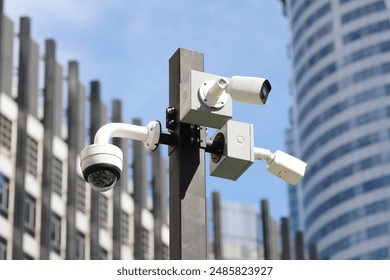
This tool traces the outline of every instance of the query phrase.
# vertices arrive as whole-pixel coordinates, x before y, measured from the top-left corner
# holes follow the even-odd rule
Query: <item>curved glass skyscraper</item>
[[[286,0],[285,6],[290,28],[290,52],[292,64],[292,93],[294,101],[292,111],[292,126],[289,137],[289,142],[295,153],[308,163],[308,169],[300,188],[299,200],[303,210],[301,214],[307,245],[316,244],[318,257],[322,259],[390,259],[390,0]]]

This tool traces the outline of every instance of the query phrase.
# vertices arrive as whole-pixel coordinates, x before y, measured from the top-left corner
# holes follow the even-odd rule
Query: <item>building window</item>
[[[142,229],[142,253],[143,259],[148,259],[149,257],[149,246],[150,248],[149,241],[149,231],[147,229],[143,228]]]
[[[122,211],[121,214],[121,240],[122,244],[127,244],[129,241],[129,227],[130,229],[129,220],[129,215],[126,213]]]
[[[36,199],[31,195],[27,193],[26,192],[24,200],[25,206],[24,213],[25,211],[24,218],[24,226],[27,233],[34,237],[35,235],[35,228],[36,216],[35,218],[36,212]]]
[[[4,175],[0,173],[0,215],[4,216],[6,218],[8,217],[8,213],[9,197],[9,179]]]
[[[60,255],[61,239],[61,217],[58,215],[54,213],[52,213],[51,218],[50,237],[50,241],[51,249],[59,255]]]
[[[0,236],[0,260],[6,260],[7,254],[7,240]]]
[[[163,244],[162,247],[162,259],[165,260],[169,260],[169,247],[167,245]]]
[[[374,35],[372,34],[377,34],[381,32],[387,32],[390,28],[390,21],[388,20],[384,20],[364,27],[356,30],[347,34],[343,37],[343,41],[344,45],[346,45],[353,42],[358,40],[364,37]]]
[[[99,259],[102,260],[108,260],[108,254],[107,250],[101,247],[99,249]]]
[[[11,157],[12,129],[12,122],[4,116],[0,114],[0,152],[7,157]]]
[[[52,177],[53,183],[53,191],[59,195],[61,196],[62,194],[62,186],[63,168],[63,162],[57,158],[55,157],[54,156],[53,165],[53,175],[52,173],[53,179]]]
[[[343,15],[341,19],[342,23],[345,24],[357,19],[360,19],[361,17],[385,10],[386,8],[384,1],[380,1],[372,3],[369,3],[368,5],[360,7]]]
[[[77,176],[76,181],[76,209],[84,213],[86,212],[86,187],[84,179],[80,178],[82,177]]]
[[[99,198],[100,203],[99,204],[99,223],[101,228],[108,229],[108,198],[102,195],[100,195]]]
[[[76,239],[76,246],[75,259],[78,260],[84,260],[85,258],[85,235],[82,233],[78,231],[77,230]]]
[[[34,176],[35,177],[37,177],[38,170],[37,166],[38,158],[38,142],[32,138],[31,137],[27,137],[27,149],[26,164],[27,172]]]
[[[26,260],[34,260],[34,257],[30,255],[29,254],[24,252],[23,255],[23,259]]]

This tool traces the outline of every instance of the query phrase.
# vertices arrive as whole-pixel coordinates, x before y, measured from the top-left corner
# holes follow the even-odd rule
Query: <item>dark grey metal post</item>
[[[99,252],[100,248],[99,243],[99,205],[99,198],[101,194],[95,191],[91,191],[91,203],[90,226],[90,259],[95,260],[99,259]],[[90,143],[93,144],[95,135],[98,130],[103,124],[101,109],[102,106],[100,98],[100,85],[99,81],[92,81],[90,85],[91,86],[90,101]]]
[[[146,206],[146,195],[147,191],[146,168],[147,170],[146,161],[146,149],[141,141],[133,141],[133,169],[134,191],[133,195],[134,203],[134,259],[141,260],[145,257],[142,250],[142,233],[143,229],[142,222],[142,211]],[[138,125],[142,125],[141,120],[139,119],[134,119],[132,124]]]
[[[284,217],[281,220],[281,226],[282,246],[282,260],[289,260],[291,259],[290,242],[289,225],[289,221],[288,218]]]
[[[213,220],[214,240],[213,246],[215,258],[217,260],[223,260],[222,256],[221,227],[221,210],[220,199],[220,195],[217,191],[212,194],[213,204]]]
[[[295,241],[296,259],[299,260],[305,260],[304,243],[304,236],[302,231],[298,231],[296,232]]]
[[[17,143],[16,158],[15,187],[15,191],[13,229],[13,240],[12,259],[23,259],[23,243],[24,221],[24,206],[26,162],[25,160],[26,156],[27,148],[26,142],[27,138],[27,118],[30,100],[28,96],[29,89],[30,73],[31,68],[29,67],[31,39],[30,38],[30,19],[24,16],[20,21],[20,29],[19,38],[20,42],[19,55],[19,69],[18,92],[18,96],[17,100],[18,106]]]
[[[204,150],[195,145],[191,145],[191,136],[197,128],[188,124],[183,123],[179,123],[180,107],[180,100],[186,92],[181,89],[190,88],[183,83],[188,83],[190,79],[185,79],[190,73],[191,69],[203,72],[204,64],[203,54],[185,49],[178,49],[169,60],[169,106],[173,107],[177,110],[176,128],[171,131],[177,138],[178,142],[176,146],[170,150],[169,166],[170,182],[170,259],[207,259],[206,201],[205,190],[205,179]],[[199,132],[204,133],[204,129]]]
[[[317,252],[317,248],[315,244],[311,244],[313,245],[310,245],[309,250],[309,259],[312,260],[317,260],[318,258]]]
[[[264,256],[265,260],[270,260],[271,258],[271,234],[270,223],[269,208],[268,201],[266,200],[261,200],[261,213],[262,217],[263,235],[264,252]]]
[[[0,31],[2,31],[3,24],[2,21],[2,17],[4,14],[4,1],[2,0],[0,0],[0,13],[1,17],[0,24]]]
[[[29,85],[28,89],[29,107],[29,114],[30,114],[36,118],[38,118],[38,96],[39,88],[38,84],[39,78],[39,62],[40,56],[39,51],[39,47],[38,43],[33,40],[30,39],[30,51],[29,68],[30,66],[29,75]]]
[[[0,92],[3,92],[10,96],[11,96],[12,82],[13,60],[14,25],[12,21],[4,15],[3,6],[3,0],[0,0]]]
[[[3,62],[4,58],[3,57],[3,52],[5,40],[4,23],[3,24],[5,16],[4,13],[4,5],[3,0],[0,0],[0,93],[4,90],[3,71],[5,70],[5,66]]]
[[[50,241],[51,195],[53,180],[53,140],[55,129],[55,115],[59,113],[55,111],[55,100],[58,98],[56,94],[56,62],[55,58],[56,54],[56,46],[54,40],[46,40],[45,45],[45,86],[44,91],[45,95],[44,104],[44,134],[43,157],[43,161],[45,165],[43,169],[42,180],[41,221],[40,252],[40,259],[49,259],[50,245]]]
[[[163,160],[160,153],[159,149],[152,153],[152,157],[153,175],[152,179],[153,197],[153,206],[154,228],[154,260],[163,260],[163,252],[162,235],[161,231],[163,222],[164,222],[163,217],[164,213],[163,204],[163,196],[162,198],[163,189],[166,185],[162,178],[163,177],[162,162]]]
[[[127,191],[128,177],[128,167],[129,163],[128,154],[128,140],[123,138],[114,138],[112,143],[122,149],[123,155],[123,168],[121,177],[116,186],[113,190],[113,206],[114,204],[113,213],[113,260],[121,259],[121,246],[122,242],[121,237],[121,232],[122,222],[121,217],[122,213],[121,196],[122,192]],[[120,100],[113,100],[112,105],[113,114],[112,115],[112,122],[122,122],[122,106]]]
[[[4,13],[4,1],[2,0],[0,0],[0,14],[3,15]],[[0,27],[2,27],[1,23],[0,22]]]
[[[160,176],[161,184],[160,192],[161,198],[161,209],[162,224],[168,226],[168,208],[167,203],[168,203],[167,184],[168,180],[167,179],[167,170],[168,172],[167,166],[167,162],[165,158],[161,155],[160,154],[160,158],[161,178]],[[164,256],[167,257],[167,255]]]
[[[75,223],[76,213],[76,186],[77,172],[76,168],[77,162],[77,157],[79,152],[80,140],[79,132],[80,128],[79,112],[79,104],[80,86],[78,76],[79,78],[79,69],[77,61],[71,61],[68,65],[68,142],[68,180],[67,203],[67,216],[66,253],[66,259],[75,259],[75,245],[76,227]]]

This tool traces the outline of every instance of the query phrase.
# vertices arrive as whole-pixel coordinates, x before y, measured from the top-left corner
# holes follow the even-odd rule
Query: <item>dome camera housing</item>
[[[94,144],[86,147],[80,154],[80,164],[84,178],[91,186],[95,191],[104,192],[112,189],[120,178],[123,164],[123,154],[120,148],[111,144]]]

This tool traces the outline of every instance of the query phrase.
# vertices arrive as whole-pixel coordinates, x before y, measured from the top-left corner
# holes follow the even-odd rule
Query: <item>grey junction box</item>
[[[181,88],[182,96],[180,100],[180,121],[186,123],[215,128],[221,128],[228,120],[232,118],[232,99],[229,94],[226,103],[223,107],[218,109],[214,108],[210,108],[201,101],[199,95],[199,89],[201,85],[207,81],[220,79],[221,76],[206,73],[193,70],[191,70],[189,75],[183,79],[180,84]]]
[[[253,124],[244,123],[231,120],[229,120],[221,129],[215,132],[211,139],[213,140],[217,138],[224,139],[223,151],[221,157],[211,154],[210,167],[210,175],[213,176],[229,179],[235,181],[251,166],[254,161],[254,154],[253,149],[254,143]]]

